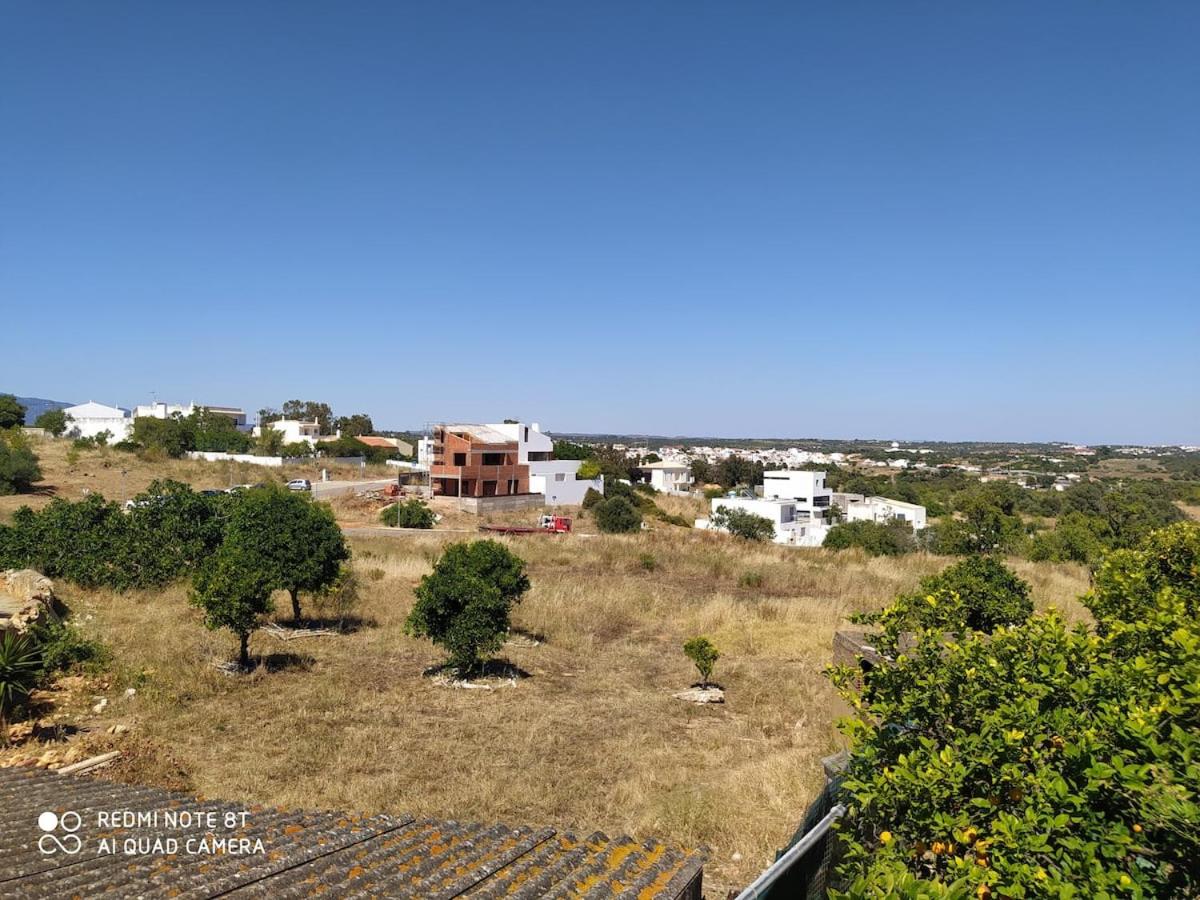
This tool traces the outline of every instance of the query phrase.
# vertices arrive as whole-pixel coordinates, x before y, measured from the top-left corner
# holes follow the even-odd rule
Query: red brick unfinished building
[[[482,425],[441,425],[433,428],[433,443],[430,473],[434,496],[454,497],[490,497],[524,495],[529,493],[529,465],[519,463],[519,443],[500,432]]]

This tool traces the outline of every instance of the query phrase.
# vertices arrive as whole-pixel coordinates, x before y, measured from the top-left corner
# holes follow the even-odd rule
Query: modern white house
[[[204,408],[213,413],[224,415],[230,417],[239,431],[249,431],[250,427],[247,423],[247,414],[240,408],[190,403],[186,405],[180,404],[170,404],[159,402],[149,404],[135,406],[133,413],[133,418],[150,417],[161,419],[166,419],[176,415],[187,417],[200,408]]]
[[[710,502],[713,517],[721,510],[741,510],[768,519],[774,526],[773,542],[786,545],[815,547],[822,545],[830,525],[822,518],[802,518],[802,513],[810,511],[801,510],[799,501],[785,498],[769,498],[754,496],[730,496],[715,498]],[[707,519],[697,519],[695,523],[696,528],[720,530],[711,517]]]
[[[904,520],[915,532],[927,528],[927,512],[924,506],[877,496],[866,496],[851,494],[838,494],[836,498],[837,505],[843,510],[847,521],[871,521],[883,523],[893,520]]]
[[[578,479],[577,474],[581,464],[579,460],[553,460],[553,440],[540,430],[540,425],[535,422],[530,424],[510,422],[496,424],[491,422],[485,426],[517,442],[518,452],[517,465],[529,465],[529,493],[543,494],[547,506],[580,505],[589,488],[604,494],[604,476],[593,479]]]
[[[648,473],[649,484],[662,493],[674,495],[686,495],[690,493],[693,483],[693,479],[690,466],[687,462],[665,460],[643,465],[637,467],[642,471]]]
[[[774,542],[782,544],[813,547],[821,545],[833,523],[829,515],[833,493],[825,484],[826,473],[822,471],[798,470],[770,470],[764,472],[764,482],[761,488],[761,496],[738,496],[714,498],[710,503],[713,515],[721,508],[738,509],[769,519],[775,526]],[[712,528],[711,519],[701,519],[696,522],[697,528]]]
[[[74,437],[91,438],[107,431],[109,435],[108,443],[114,443],[127,439],[131,431],[133,419],[125,409],[88,401],[87,403],[66,407],[63,411],[68,418],[68,434]]]
[[[316,421],[310,422],[283,419],[271,422],[264,426],[255,426],[252,433],[256,437],[260,436],[264,427],[269,427],[284,433],[284,444],[304,442],[312,445],[316,444],[320,435],[320,423]]]

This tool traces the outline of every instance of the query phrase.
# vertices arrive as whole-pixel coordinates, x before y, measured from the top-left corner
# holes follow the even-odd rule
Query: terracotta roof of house
[[[302,897],[488,898],[607,897],[700,900],[703,856],[659,844],[594,834],[583,839],[548,828],[493,826],[392,815],[365,816],[341,813],[249,807],[150,788],[29,769],[0,769],[0,895],[7,897],[95,897],[160,896],[206,898],[227,895],[279,898]],[[201,853],[206,833],[212,839],[244,839],[251,852]],[[185,813],[215,813],[218,825],[187,825],[166,817]],[[125,825],[111,816],[127,812],[157,819]],[[244,825],[225,826],[226,813],[238,824],[243,810],[248,812]],[[112,839],[115,852],[101,853],[101,839]],[[167,841],[173,837],[179,843],[173,854]]]
[[[358,435],[355,439],[368,446],[395,449],[397,445],[397,439],[378,436],[368,436]]]

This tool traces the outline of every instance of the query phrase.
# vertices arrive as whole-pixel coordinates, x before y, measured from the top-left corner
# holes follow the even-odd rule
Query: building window
[[[466,466],[466,453],[455,453],[453,456],[453,465],[458,466]]]
[[[555,481],[560,482],[565,481],[565,473],[555,473]]]

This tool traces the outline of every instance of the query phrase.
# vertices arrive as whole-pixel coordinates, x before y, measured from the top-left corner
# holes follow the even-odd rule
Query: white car
[[[294,479],[287,482],[287,489],[295,491],[311,491],[312,487],[311,482],[306,479]]]

